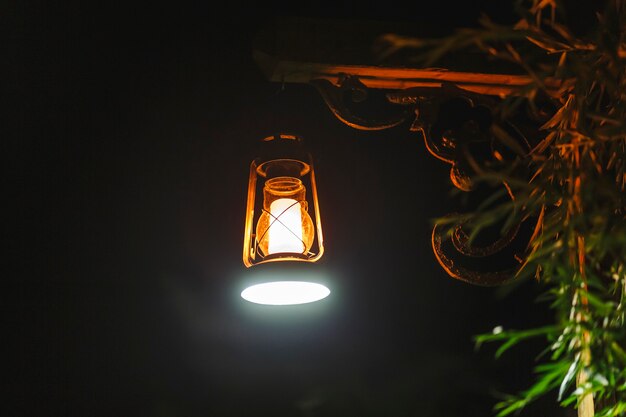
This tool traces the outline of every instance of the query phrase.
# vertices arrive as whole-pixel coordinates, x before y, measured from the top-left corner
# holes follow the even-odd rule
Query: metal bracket
[[[493,112],[499,102],[495,97],[461,88],[453,83],[443,81],[439,86],[429,87],[420,86],[386,92],[386,103],[398,106],[398,112],[384,119],[369,118],[355,114],[351,104],[365,101],[368,97],[368,87],[354,75],[341,74],[337,86],[324,77],[308,81],[317,88],[328,107],[339,120],[353,128],[363,130],[380,130],[393,128],[408,120],[412,114],[413,120],[409,129],[421,135],[427,150],[436,158],[451,165],[450,178],[455,187],[466,192],[475,190],[472,178],[490,160],[503,160],[506,151],[497,147],[493,132],[494,125]],[[524,234],[518,234],[520,225],[513,228],[505,235],[480,248],[471,246],[461,226],[457,224],[451,240],[437,225],[432,232],[432,245],[435,256],[442,267],[451,277],[476,285],[487,286],[501,285],[515,278],[515,272],[521,267],[523,255],[510,250],[521,240],[529,238]],[[506,256],[508,266],[492,271],[493,258]],[[528,140],[520,135],[516,138],[524,152],[530,151]],[[476,258],[484,259],[486,268],[476,268]],[[508,185],[503,183],[510,197],[514,198]],[[511,137],[520,131],[512,130]],[[349,95],[351,102],[345,100]]]
[[[382,120],[367,118],[355,114],[350,104],[364,102],[368,97],[368,89],[356,76],[342,75],[336,85],[325,79],[315,79],[310,81],[320,94],[328,107],[339,120],[350,127],[361,130],[384,130],[397,126],[405,121],[411,114],[404,109],[398,114]],[[346,100],[348,95],[351,101]]]

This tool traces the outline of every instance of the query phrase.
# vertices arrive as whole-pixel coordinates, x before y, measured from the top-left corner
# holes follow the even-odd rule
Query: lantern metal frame
[[[312,155],[308,151],[304,150],[302,137],[289,134],[276,134],[263,139],[262,143],[284,141],[277,148],[273,153],[255,158],[250,164],[242,257],[244,265],[248,268],[261,264],[286,261],[312,263],[316,262],[324,255],[324,243],[315,172]],[[305,247],[306,253],[301,254],[289,252],[283,252],[272,254],[263,254],[258,251],[258,238],[256,234],[255,227],[264,210],[262,198],[257,199],[257,196],[263,188],[261,184],[270,179],[268,169],[272,164],[285,162],[293,166],[300,165],[298,176],[307,191],[304,203],[307,211],[309,207],[313,207],[314,211],[310,217],[313,222],[314,230],[313,242],[310,250]]]

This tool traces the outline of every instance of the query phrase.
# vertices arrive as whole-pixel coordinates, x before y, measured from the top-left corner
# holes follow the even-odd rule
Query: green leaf
[[[560,386],[557,401],[561,401],[563,395],[570,385],[578,371],[579,366],[579,356],[577,356],[576,361],[572,362]]]

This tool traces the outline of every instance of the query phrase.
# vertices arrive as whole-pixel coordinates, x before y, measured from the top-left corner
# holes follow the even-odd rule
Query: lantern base
[[[312,303],[326,298],[331,292],[328,285],[328,276],[323,268],[312,263],[293,261],[282,261],[256,265],[246,270],[244,275],[245,277],[240,287],[241,291],[240,295],[247,301],[257,304],[272,305],[292,305]]]

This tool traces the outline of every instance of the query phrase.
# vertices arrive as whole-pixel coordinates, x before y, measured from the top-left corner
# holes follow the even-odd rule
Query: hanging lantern
[[[262,155],[251,162],[250,169],[243,252],[243,264],[255,273],[250,275],[249,285],[240,293],[243,298],[254,303],[280,305],[309,303],[325,298],[331,292],[309,267],[322,257],[324,251],[322,230],[313,164],[310,154],[304,150],[302,139],[298,136],[281,134],[263,138],[261,149]]]

